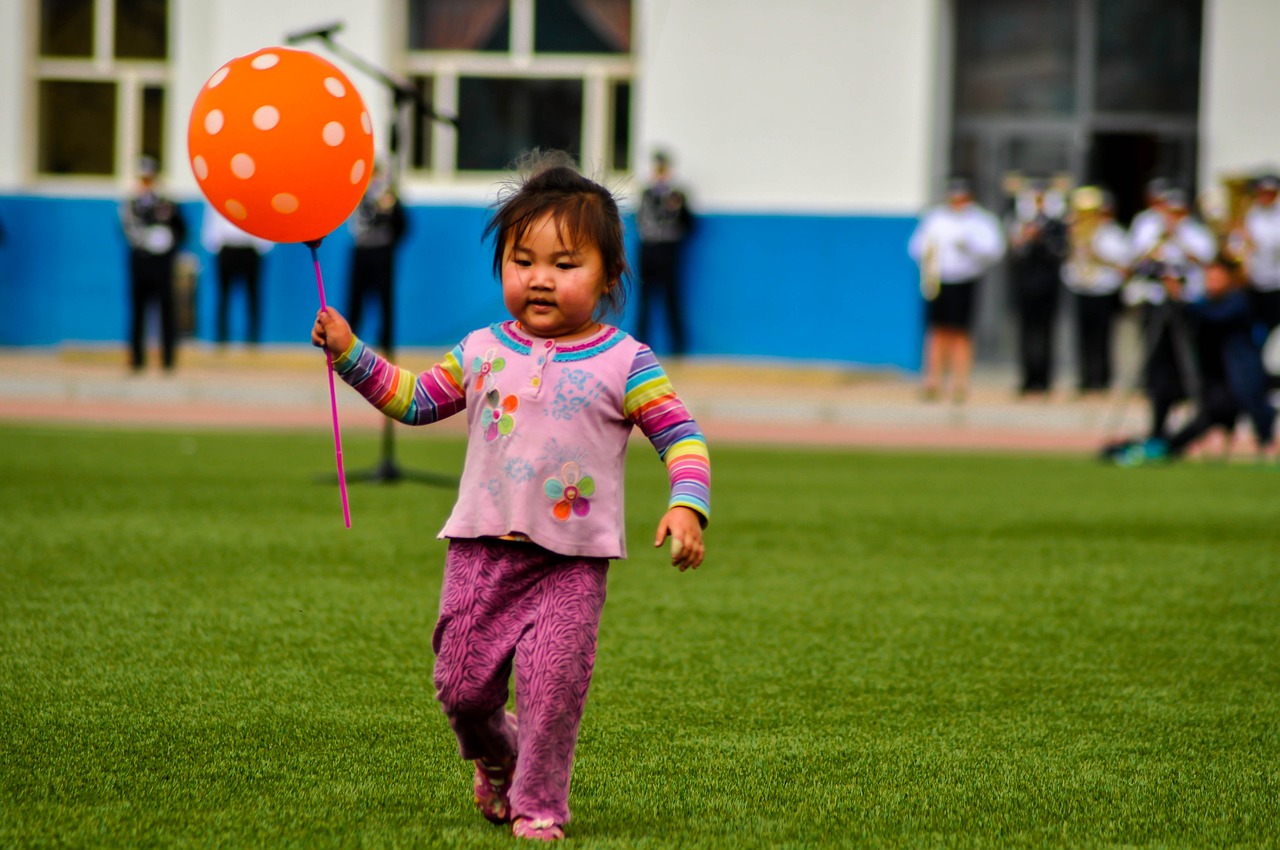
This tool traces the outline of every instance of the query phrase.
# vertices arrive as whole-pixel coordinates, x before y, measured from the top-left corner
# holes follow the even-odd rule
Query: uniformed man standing
[[[1032,181],[1018,202],[1014,219],[1009,228],[1013,291],[1019,323],[1019,346],[1021,373],[1019,395],[1044,395],[1050,390],[1053,376],[1053,349],[1061,286],[1062,265],[1068,253],[1068,230],[1059,208],[1049,208],[1047,188],[1041,181]]]
[[[252,346],[261,342],[261,313],[260,284],[262,255],[271,249],[272,242],[247,234],[210,205],[205,208],[200,237],[202,246],[216,259],[218,292],[216,316],[216,342],[224,345],[229,339],[229,304],[232,290],[238,281],[243,283],[247,313],[247,340]]]
[[[394,293],[395,251],[407,228],[406,215],[394,185],[380,165],[376,165],[369,185],[351,220],[354,241],[348,321],[355,330],[361,327],[366,300],[376,298],[380,307],[380,346],[384,354],[390,354],[394,344]]]
[[[167,370],[174,368],[177,333],[174,286],[174,261],[188,231],[179,206],[159,192],[157,187],[158,165],[154,158],[143,156],[138,165],[139,188],[136,195],[123,203],[120,208],[121,223],[130,251],[131,320],[130,325],[130,364],[135,371],[143,369],[145,358],[147,317],[153,304],[158,309],[161,333],[161,355],[163,367]]]
[[[648,343],[651,324],[651,313],[656,305],[665,310],[673,353],[680,356],[686,352],[686,335],[681,306],[682,294],[681,270],[683,247],[692,227],[692,217],[686,193],[673,184],[670,159],[667,153],[659,151],[653,155],[653,181],[643,192],[637,216],[639,236],[639,294],[637,338]]]

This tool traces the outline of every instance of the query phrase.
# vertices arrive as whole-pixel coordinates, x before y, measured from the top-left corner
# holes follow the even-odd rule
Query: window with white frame
[[[630,168],[632,53],[632,0],[406,0],[405,70],[420,95],[411,126],[407,167],[421,174],[439,176],[502,171],[523,151],[533,147],[565,149],[591,167],[624,172]],[[456,126],[430,118],[432,113],[456,118]]]
[[[39,0],[37,54],[34,65],[37,114],[35,170],[39,176],[67,177],[98,177],[132,173],[134,161],[143,153],[156,159],[164,169],[164,127],[169,81],[169,0]]]

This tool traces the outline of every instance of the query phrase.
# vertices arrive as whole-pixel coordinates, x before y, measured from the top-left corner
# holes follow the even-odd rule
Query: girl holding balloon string
[[[573,753],[592,670],[609,560],[625,557],[623,477],[628,434],[635,425],[650,439],[669,471],[668,509],[657,525],[655,547],[671,537],[672,563],[682,571],[702,563],[709,506],[710,469],[705,439],[648,346],[600,320],[621,307],[627,270],[618,205],[608,190],[581,175],[563,152],[533,152],[522,164],[523,177],[503,191],[484,236],[494,238],[493,267],[512,318],[469,333],[441,362],[419,376],[394,366],[353,336],[348,323],[333,309],[320,310],[311,339],[333,355],[335,372],[385,414],[408,424],[428,424],[466,409],[469,439],[457,503],[439,536],[449,540],[439,619],[433,635],[437,696],[457,736],[462,757],[475,761],[475,804],[494,823],[510,822],[517,838],[559,840],[569,816],[568,799]],[[505,711],[512,668],[516,681],[516,714]]]

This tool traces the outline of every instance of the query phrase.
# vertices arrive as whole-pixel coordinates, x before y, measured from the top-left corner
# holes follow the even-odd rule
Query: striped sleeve
[[[700,514],[705,525],[710,517],[710,466],[706,440],[699,427],[676,394],[674,388],[651,349],[642,345],[635,355],[628,377],[624,402],[624,416],[637,425],[654,446],[667,467],[671,490],[669,507],[685,506]]]
[[[466,404],[461,363],[462,343],[457,346],[439,363],[420,375],[394,365],[357,338],[350,347],[334,360],[333,367],[341,378],[387,416],[409,425],[421,425],[433,423],[463,410]]]

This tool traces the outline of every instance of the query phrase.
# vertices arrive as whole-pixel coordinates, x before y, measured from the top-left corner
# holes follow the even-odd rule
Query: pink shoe
[[[475,760],[476,770],[474,783],[475,803],[484,817],[491,822],[497,824],[507,823],[510,819],[509,789],[516,761],[512,758],[496,764],[480,759]]]
[[[514,837],[524,839],[546,841],[555,841],[564,839],[563,828],[550,819],[533,819],[525,817],[517,817],[513,824],[512,833]]]

